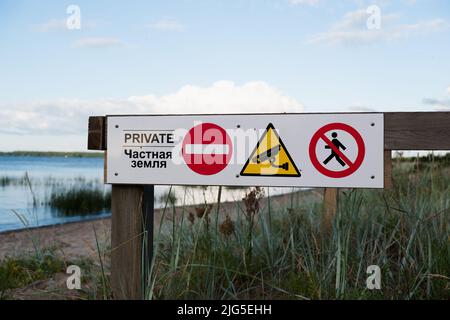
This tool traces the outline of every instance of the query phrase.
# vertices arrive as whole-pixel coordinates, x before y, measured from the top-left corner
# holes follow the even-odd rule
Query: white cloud
[[[165,18],[155,21],[148,25],[147,27],[158,30],[167,31],[176,31],[180,32],[185,30],[185,26],[182,23],[175,19],[170,17],[165,17]]]
[[[48,32],[56,30],[67,30],[66,21],[66,19],[51,19],[47,21],[33,26],[33,31],[38,32]]]
[[[312,35],[308,40],[309,43],[322,43],[334,45],[357,45],[371,43],[378,41],[390,41],[407,38],[411,36],[441,31],[449,28],[450,24],[446,21],[442,19],[436,19],[408,24],[404,24],[398,23],[399,15],[390,14],[388,15],[381,13],[381,29],[367,29],[367,20],[370,15],[363,9],[349,12],[339,21],[332,26],[328,31]]]
[[[446,111],[450,110],[450,100],[448,99],[443,99],[425,98],[424,100],[423,98],[423,103],[432,107],[436,110],[439,111],[445,110]]]
[[[287,112],[303,112],[303,105],[293,98],[285,95],[266,83],[260,81],[247,83],[241,86],[236,85],[230,81],[219,81],[208,87],[202,87],[189,85],[182,87],[177,93],[161,96],[152,95],[140,96],[133,96],[126,99],[101,99],[89,101],[85,100],[62,100],[43,102],[4,104],[0,104],[0,134],[35,135],[56,134],[81,135],[87,132],[87,120],[89,116],[96,115],[131,114],[151,114],[226,113]]]
[[[73,45],[74,47],[79,48],[101,48],[112,47],[121,46],[124,44],[119,39],[115,38],[84,38],[77,40]]]
[[[449,111],[450,109],[450,98],[449,98],[445,96],[440,99],[438,98],[424,98],[422,102],[426,105],[431,107],[439,111]],[[447,95],[450,95],[450,86],[449,86],[446,91],[447,91]]]
[[[67,18],[64,18],[60,19],[51,19],[42,23],[36,24],[32,26],[32,31],[41,33],[45,33],[55,31],[72,31],[67,28]],[[85,29],[89,29],[94,28],[96,24],[92,21],[83,21],[80,28]]]
[[[319,2],[319,0],[289,0],[289,3],[292,5],[301,5],[316,6]]]

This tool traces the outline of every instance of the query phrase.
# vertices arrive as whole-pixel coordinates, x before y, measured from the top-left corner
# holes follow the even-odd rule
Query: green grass
[[[155,262],[147,288],[147,298],[166,299],[438,299],[448,299],[450,295],[450,168],[437,163],[423,166],[417,171],[397,165],[394,171],[395,185],[394,190],[341,190],[338,211],[330,230],[324,228],[321,203],[303,203],[293,199],[292,204],[281,208],[271,207],[265,199],[259,200],[261,209],[255,210],[258,206],[244,204],[230,213],[225,226],[222,219],[215,224],[213,214],[199,218],[192,224],[182,217],[178,218],[173,232],[160,234],[155,243],[156,256]],[[378,265],[381,269],[381,290],[370,290],[366,289],[367,269],[368,265]]]
[[[0,176],[0,186],[3,187],[9,186],[12,185],[24,185],[24,182],[22,178],[6,176],[2,176],[1,178]]]
[[[48,205],[54,209],[58,210],[58,213],[65,216],[91,214],[99,213],[109,211],[111,208],[111,191],[105,191],[101,188],[75,188],[73,189],[54,191],[51,195]]]
[[[106,276],[102,261],[109,258],[111,249],[109,238],[109,233],[98,235],[94,227],[94,231],[100,265],[89,257],[75,257],[67,258],[59,246],[44,246],[40,238],[26,229],[27,235],[29,239],[33,244],[33,252],[23,252],[19,255],[7,256],[0,261],[0,300],[11,299],[16,299],[17,295],[16,289],[23,289],[30,285],[37,285],[39,289],[29,290],[23,294],[19,292],[19,296],[34,299],[38,296],[42,299],[79,299],[86,300],[107,299],[112,297],[111,295],[108,277]],[[66,270],[69,265],[77,265],[81,270],[81,280],[82,286],[81,290],[67,290],[65,280]],[[63,283],[56,284],[46,287],[46,281],[55,276],[58,273],[63,274]],[[41,285],[39,280],[44,280]]]
[[[199,208],[193,212],[186,211],[172,219],[173,203],[170,191],[166,196],[163,221],[155,233],[154,261],[148,281],[145,285],[147,299],[448,299],[450,294],[450,167],[446,161],[405,161],[401,159],[394,161],[394,188],[390,190],[340,190],[339,207],[330,229],[324,224],[322,202],[304,202],[296,195],[281,207],[266,198],[262,198],[258,189],[248,190],[245,199],[223,215],[215,207]],[[22,260],[4,260],[0,265],[0,294],[9,288],[25,285],[34,279],[46,277],[60,269],[58,260],[42,263],[45,253]],[[110,245],[97,240],[100,268],[90,263],[83,267],[84,276],[93,284],[84,297],[92,299],[107,299],[111,297],[108,263],[103,263],[111,249]],[[381,290],[366,289],[367,269],[371,264],[381,267]],[[72,208],[90,196],[71,191],[61,195],[63,208]],[[92,199],[94,205],[104,200]]]
[[[53,250],[43,250],[40,254],[15,257],[6,257],[0,264],[0,300],[7,298],[9,290],[23,287],[36,281],[46,279],[58,272],[63,272],[65,264],[62,259],[55,254]]]
[[[15,294],[14,290],[23,288],[40,280],[48,280],[56,274],[61,273],[65,274],[69,265],[76,265],[82,270],[81,279],[82,287],[80,291],[70,291],[65,288],[65,283],[62,287],[48,288],[43,287],[32,293],[28,292],[29,298],[35,298],[38,294],[41,298],[76,299],[101,299],[106,298],[102,295],[104,284],[100,279],[101,269],[89,258],[78,258],[74,260],[68,261],[53,247],[48,249],[40,249],[39,255],[30,254],[13,257],[7,257],[0,262],[0,300],[15,299]],[[106,297],[111,297],[108,292]]]

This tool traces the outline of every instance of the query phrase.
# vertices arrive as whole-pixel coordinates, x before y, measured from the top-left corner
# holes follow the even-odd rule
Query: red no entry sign
[[[342,123],[331,123],[324,126],[317,131],[312,138],[309,147],[309,154],[311,162],[318,171],[324,175],[333,178],[341,178],[346,177],[354,173],[361,165],[365,156],[365,146],[364,141],[359,132],[349,125]],[[346,154],[346,148],[337,138],[337,133],[332,133],[333,140],[327,137],[327,133],[336,130],[341,130],[347,132],[355,140],[357,148],[357,157],[352,161]],[[324,141],[326,145],[325,148],[330,149],[330,156],[325,159],[319,160],[317,154],[317,145],[320,140]],[[341,170],[332,170],[326,167],[329,162],[333,158],[340,163],[343,169]]]
[[[233,149],[231,140],[229,136],[223,128],[213,123],[202,123],[190,129],[183,140],[182,147],[182,154],[185,162],[191,170],[201,175],[213,175],[218,173],[224,169],[228,164],[232,156]]]

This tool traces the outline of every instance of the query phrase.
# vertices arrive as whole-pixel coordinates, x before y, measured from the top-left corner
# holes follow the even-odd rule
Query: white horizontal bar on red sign
[[[186,144],[185,147],[185,153],[188,154],[217,154],[215,155],[224,154],[228,154],[229,152],[229,146],[225,144]]]

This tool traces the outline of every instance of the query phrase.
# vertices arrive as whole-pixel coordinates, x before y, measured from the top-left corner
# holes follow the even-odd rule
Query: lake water
[[[0,156],[0,181],[11,181],[7,183],[0,184],[0,232],[10,230],[64,223],[72,221],[79,221],[98,217],[109,216],[110,212],[93,212],[87,215],[78,215],[67,217],[46,205],[46,201],[55,190],[67,189],[83,185],[104,189],[106,192],[110,186],[103,186],[103,158],[50,157],[18,156]],[[171,192],[176,196],[177,205],[215,202],[218,194],[218,187],[197,188],[189,187],[173,187]],[[221,201],[240,200],[245,195],[246,189],[226,189],[222,191]],[[165,197],[170,187],[166,186],[156,186],[155,191],[155,207],[164,207]],[[292,188],[271,188],[267,191],[272,195],[292,191]],[[27,173],[30,183],[14,183],[14,181],[22,181]]]

